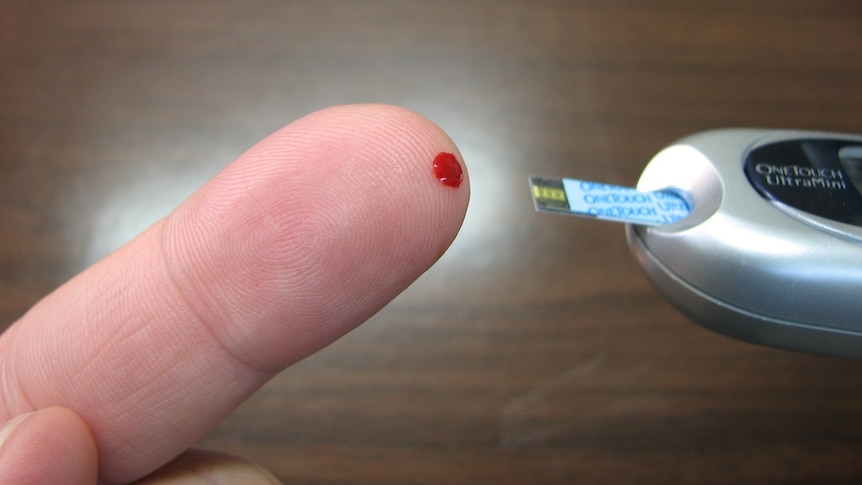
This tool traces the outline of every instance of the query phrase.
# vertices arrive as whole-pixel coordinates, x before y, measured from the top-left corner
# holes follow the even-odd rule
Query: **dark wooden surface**
[[[462,234],[442,261],[386,309],[341,341],[279,375],[200,443],[263,463],[288,483],[604,483],[733,482],[838,483],[862,481],[862,363],[757,347],[715,335],[683,319],[650,287],[628,254],[622,227],[608,223],[534,214],[526,184],[529,172],[631,185],[648,159],[665,144],[698,129],[745,125],[862,132],[862,3],[847,0],[695,1],[690,0],[472,1],[61,1],[7,0],[0,3],[0,319],[7,326],[41,296],[160,217],[244,149],[288,121],[329,104],[372,101],[405,105],[438,122],[459,145],[470,168],[474,196]]]

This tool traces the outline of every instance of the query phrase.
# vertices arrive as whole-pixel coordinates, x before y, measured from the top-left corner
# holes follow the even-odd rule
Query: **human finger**
[[[215,483],[220,484],[255,485],[277,485],[281,483],[274,475],[259,466],[239,458],[210,451],[192,449],[184,453],[167,465],[154,473],[135,483],[135,485],[210,485]]]
[[[22,485],[64,484],[75,485],[92,485],[96,484],[98,467],[95,441],[84,421],[75,413],[68,409],[60,407],[50,407],[17,416],[5,424],[0,432],[0,483]]]
[[[460,164],[457,148],[437,126],[412,112],[390,106],[362,105],[327,109],[301,119],[275,133],[238,158],[164,220],[42,300],[0,338],[0,377],[4,386],[0,420],[53,405],[64,405],[82,415],[98,444],[101,479],[114,483],[137,479],[179,454],[282,368],[323,347],[371,316],[429,267],[451,243],[462,222],[468,199],[468,184],[442,183],[432,167],[439,153],[449,153],[444,162]]]

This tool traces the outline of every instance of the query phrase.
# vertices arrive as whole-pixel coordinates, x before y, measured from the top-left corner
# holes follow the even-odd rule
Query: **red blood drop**
[[[445,152],[440,152],[435,158],[433,162],[433,170],[434,174],[441,183],[447,186],[455,188],[459,187],[463,179],[463,172],[461,166],[453,154]]]

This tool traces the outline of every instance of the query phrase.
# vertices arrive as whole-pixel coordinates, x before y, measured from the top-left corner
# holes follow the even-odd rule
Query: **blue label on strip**
[[[690,212],[687,203],[677,194],[667,191],[652,192],[648,193],[631,188],[571,179],[562,179],[563,186],[567,196],[571,212],[603,219],[627,223],[649,225],[659,225],[674,222],[687,216]]]
[[[552,179],[537,177],[532,177],[530,181],[535,205],[538,210],[584,216],[625,223],[644,225],[660,225],[675,222],[689,215],[690,209],[685,200],[676,193],[669,191],[643,192],[630,188],[572,179]]]

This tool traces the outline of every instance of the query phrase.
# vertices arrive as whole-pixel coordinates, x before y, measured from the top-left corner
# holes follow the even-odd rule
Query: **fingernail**
[[[16,430],[32,413],[26,413],[17,416],[6,422],[0,429],[0,451],[4,447],[6,443]]]

